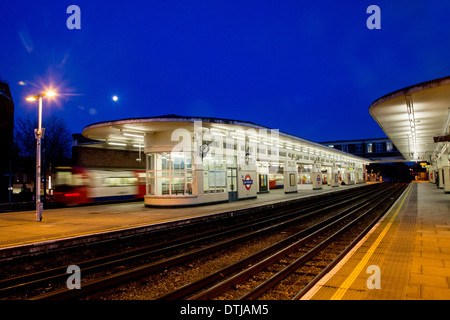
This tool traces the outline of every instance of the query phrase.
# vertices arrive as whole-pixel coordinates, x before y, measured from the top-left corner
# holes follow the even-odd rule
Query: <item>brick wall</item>
[[[72,152],[73,160],[73,164],[78,166],[92,168],[116,168],[139,169],[145,169],[146,166],[145,161],[145,156],[143,152],[141,152],[141,162],[135,160],[139,157],[139,152],[135,151],[119,150],[95,148],[89,147],[78,146],[73,148]]]

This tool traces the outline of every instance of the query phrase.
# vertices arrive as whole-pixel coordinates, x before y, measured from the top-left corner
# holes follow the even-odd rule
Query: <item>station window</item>
[[[298,168],[298,184],[311,184],[312,165],[300,165]]]
[[[194,175],[192,164],[192,157],[190,153],[176,152],[171,153],[153,153],[147,155],[147,176],[148,182],[147,195],[179,195],[192,194],[193,190],[192,187]]]
[[[372,153],[373,151],[372,147],[372,143],[368,143],[367,146],[367,153]]]
[[[204,193],[219,193],[226,192],[226,188],[227,170],[227,161],[220,159],[214,159],[216,158],[209,155],[203,159],[203,188]]]
[[[356,144],[356,153],[361,153],[362,151],[362,144]]]
[[[133,186],[137,184],[138,179],[135,177],[106,177],[104,181],[103,186],[110,187],[116,187]]]
[[[375,144],[377,154],[378,153],[384,152],[383,151],[383,144],[381,143],[376,143],[378,144]]]
[[[386,151],[388,152],[392,152],[393,150],[393,143],[391,142],[386,142]]]

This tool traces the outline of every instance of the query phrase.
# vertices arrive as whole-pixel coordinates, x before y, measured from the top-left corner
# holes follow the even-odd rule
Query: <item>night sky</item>
[[[369,114],[368,108],[374,100],[395,90],[421,82],[450,75],[450,1],[373,0],[295,1],[202,0],[114,1],[40,1],[2,0],[0,4],[0,79],[9,82],[15,104],[15,117],[30,115],[37,116],[37,103],[25,102],[25,97],[51,85],[60,93],[56,101],[44,100],[44,116],[53,113],[65,119],[72,133],[81,132],[86,125],[101,121],[172,114],[224,118],[249,121],[315,141],[385,137],[383,132]],[[381,8],[381,30],[369,30],[366,25],[369,15],[366,10],[373,3]],[[67,6],[77,4],[81,10],[81,29],[68,29],[66,23],[71,14],[66,13]]]

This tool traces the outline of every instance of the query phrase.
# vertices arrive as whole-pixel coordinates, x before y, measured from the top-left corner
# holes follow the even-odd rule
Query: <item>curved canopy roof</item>
[[[265,130],[269,133],[272,129],[246,121],[203,117],[188,117],[176,115],[166,115],[166,116],[134,118],[95,123],[85,127],[82,133],[84,137],[95,140],[106,141],[111,145],[111,141],[123,142],[122,148],[130,148],[137,145],[138,141],[134,142],[139,134],[160,132],[163,131],[172,131],[181,127],[189,127],[196,121],[202,122],[202,127],[215,130],[211,132],[223,135],[230,131],[241,130],[246,131],[250,128],[255,129],[256,135],[260,128]],[[352,161],[360,163],[369,163],[370,160],[352,155],[299,137],[279,131],[279,137],[280,149],[299,150],[302,148],[318,155],[333,155],[347,159],[347,161]],[[262,137],[255,136],[254,138],[257,139]],[[115,145],[120,147],[120,143]]]
[[[450,105],[450,76],[414,85],[388,94],[378,99],[371,104],[369,111],[372,116],[408,162],[419,160],[432,161],[441,156],[447,146],[448,142],[434,142],[434,137],[442,137],[448,135],[449,131]]]

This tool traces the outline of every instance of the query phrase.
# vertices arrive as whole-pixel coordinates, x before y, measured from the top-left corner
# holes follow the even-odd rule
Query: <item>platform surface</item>
[[[61,239],[130,228],[191,218],[268,204],[274,202],[288,200],[363,186],[363,184],[334,187],[324,186],[322,190],[302,190],[297,193],[285,194],[283,189],[274,189],[270,193],[258,194],[257,199],[243,200],[218,204],[184,208],[146,208],[143,201],[102,205],[85,206],[44,210],[42,222],[35,222],[35,211],[28,211],[0,213],[0,250],[7,248],[39,243],[46,241],[57,241]]]
[[[411,300],[417,299],[426,300],[450,300],[450,195],[437,188],[434,184],[413,182],[402,196],[384,217],[358,244],[354,249],[301,299],[308,300]],[[379,284],[379,290],[375,284]]]

